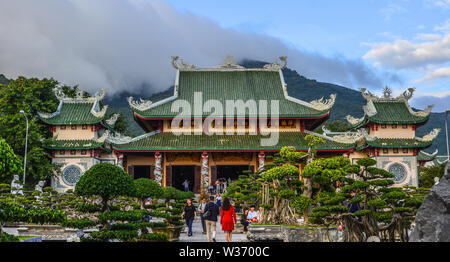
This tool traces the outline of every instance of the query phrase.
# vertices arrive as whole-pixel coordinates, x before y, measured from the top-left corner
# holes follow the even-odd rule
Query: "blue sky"
[[[305,0],[301,1],[289,0],[280,1],[256,0],[239,1],[235,0],[222,1],[200,0],[181,1],[177,0],[167,0],[171,5],[182,13],[190,13],[207,18],[217,23],[220,27],[276,37],[290,47],[329,57],[344,57],[350,59],[361,59],[371,67],[398,75],[403,80],[399,83],[388,83],[397,93],[406,88],[413,86],[418,89],[414,103],[423,108],[425,102],[434,102],[436,106],[435,111],[444,111],[446,105],[450,106],[450,0],[399,0],[395,1],[385,0],[344,0],[340,1],[320,0]],[[414,59],[414,53],[418,56]]]
[[[250,59],[273,62],[280,56],[288,56],[288,67],[311,79],[342,85],[353,89],[366,88],[372,92],[380,94],[383,87],[387,85],[393,89],[395,95],[410,87],[416,87],[417,91],[410,104],[421,110],[431,104],[435,104],[434,112],[441,112],[447,109],[450,103],[450,0],[279,0],[229,0],[225,1],[207,0],[1,0],[0,17],[0,35],[4,36],[0,42],[0,73],[10,78],[21,76],[32,77],[53,77],[63,84],[76,85],[89,92],[95,92],[102,88],[106,89],[109,95],[117,95],[124,91],[148,95],[165,90],[172,85],[175,77],[174,69],[171,64],[171,56],[178,56],[188,63],[201,67],[217,66],[225,55],[233,55],[237,60]]]

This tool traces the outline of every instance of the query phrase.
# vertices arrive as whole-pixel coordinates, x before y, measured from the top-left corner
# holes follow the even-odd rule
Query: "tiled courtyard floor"
[[[207,242],[207,236],[202,234],[202,227],[200,218],[197,218],[193,223],[193,236],[189,237],[188,238],[187,231],[187,226],[185,231],[181,233],[179,241],[182,242]],[[221,228],[221,226],[219,222],[217,222],[216,229],[217,230],[216,237],[216,241],[219,242],[224,242],[226,241],[224,233]],[[232,242],[248,242],[246,234],[238,233],[234,232],[232,236]]]

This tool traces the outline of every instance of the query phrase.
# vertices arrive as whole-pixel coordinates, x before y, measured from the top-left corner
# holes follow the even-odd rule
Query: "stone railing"
[[[342,242],[343,237],[342,232],[338,231],[337,228],[314,227],[308,226],[294,226],[272,225],[250,225],[248,230],[249,230],[247,237],[249,241],[254,242]]]

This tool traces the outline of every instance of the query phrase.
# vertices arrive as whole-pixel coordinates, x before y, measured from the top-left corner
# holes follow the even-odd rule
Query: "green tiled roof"
[[[41,116],[40,118],[44,123],[54,125],[64,125],[87,124],[95,124],[101,122],[104,118],[104,116],[98,117],[92,114],[91,110],[95,103],[72,103],[62,102],[59,112],[55,112],[52,117],[46,118]]]
[[[375,139],[374,141],[366,140],[366,143],[371,146],[381,148],[423,148],[427,147],[431,145],[433,141],[421,141],[417,139],[398,139],[394,138],[392,139],[388,138],[384,138],[382,139]]]
[[[190,103],[193,117],[200,117],[199,115],[195,115],[193,111],[194,92],[202,92],[203,102],[214,99],[220,101],[225,108],[227,100],[242,100],[245,102],[249,100],[255,100],[257,104],[259,100],[268,100],[268,112],[270,115],[270,100],[279,100],[279,111],[280,117],[321,117],[327,115],[329,110],[320,111],[312,108],[307,105],[300,104],[286,99],[284,95],[280,73],[276,71],[252,70],[240,70],[238,71],[180,71],[179,82],[178,99],[186,100]],[[168,118],[178,116],[178,112],[172,112],[171,108],[173,101],[171,101],[154,107],[145,111],[134,110],[137,115],[147,118]],[[234,115],[237,117],[252,117],[247,111],[245,115]],[[203,113],[202,117],[207,117],[211,113]]]
[[[171,132],[166,132],[144,137],[128,144],[113,144],[113,148],[126,151],[140,150],[147,151],[159,150],[163,151],[168,150],[204,151],[221,150],[279,150],[285,146],[293,146],[300,150],[308,150],[308,142],[304,139],[307,133],[293,132],[279,133],[279,142],[274,146],[261,146],[261,138],[268,138],[261,135],[213,135],[209,136],[204,134],[202,135],[175,135]],[[325,140],[326,144],[320,144],[315,148],[318,150],[331,150],[348,149],[353,148],[356,144],[344,144],[335,142],[331,140]]]
[[[72,150],[81,149],[92,149],[100,147],[105,144],[103,143],[105,142],[97,142],[93,140],[51,140],[44,143],[44,148],[57,150],[62,149],[74,149]]]
[[[385,102],[387,101],[377,102],[373,102],[377,112],[374,116],[366,116],[369,121],[380,124],[417,124],[425,122],[428,120],[428,116],[424,117],[415,115],[410,112],[406,103],[401,101]]]
[[[418,155],[417,156],[417,160],[420,161],[431,161],[435,159],[437,155],[438,151],[436,150],[434,153],[430,154],[427,153],[423,151],[420,151]]]

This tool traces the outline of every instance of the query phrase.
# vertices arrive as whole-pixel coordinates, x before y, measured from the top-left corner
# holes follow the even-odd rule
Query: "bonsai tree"
[[[422,203],[426,190],[409,187],[401,188],[390,187],[395,183],[392,179],[394,175],[382,169],[373,167],[377,162],[370,158],[364,158],[357,161],[357,165],[351,165],[349,159],[336,157],[328,160],[317,160],[311,166],[311,170],[305,171],[316,176],[316,181],[322,189],[319,193],[318,199],[320,206],[314,208],[311,215],[316,223],[324,224],[328,226],[342,222],[344,226],[344,241],[360,242],[371,236],[378,236],[383,241],[395,241],[398,235],[401,241],[408,241],[408,231],[417,209]],[[331,184],[336,181],[341,181],[344,186],[337,194]]]
[[[163,190],[161,186],[156,182],[152,180],[145,178],[139,178],[141,179],[134,180],[134,182],[136,189],[136,196],[139,200],[142,209],[144,207],[145,201],[149,196],[153,199],[158,199],[162,197],[163,195]]]
[[[87,171],[84,174],[77,183],[75,187],[75,194],[79,196],[96,196],[100,197],[103,205],[102,211],[105,212],[108,208],[108,201],[120,196],[134,196],[136,193],[136,188],[134,183],[130,176],[119,167],[109,163],[100,163],[92,167]]]
[[[234,200],[237,207],[242,206],[258,205],[262,200],[260,192],[262,187],[260,181],[256,181],[262,177],[259,172],[253,174],[249,171],[243,171],[244,174],[239,176],[239,179],[234,181],[227,187],[227,191],[223,196]]]

